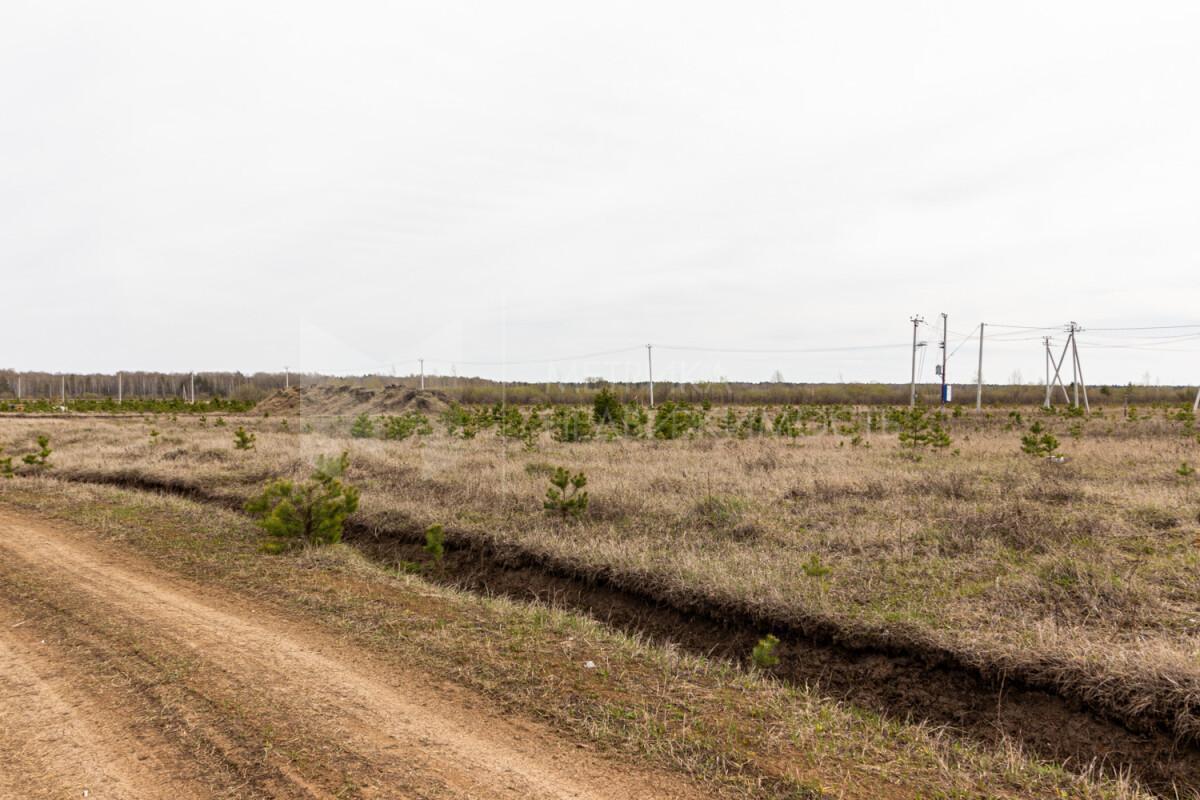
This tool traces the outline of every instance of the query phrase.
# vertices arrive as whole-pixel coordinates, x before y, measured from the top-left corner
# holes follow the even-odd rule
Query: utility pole
[[[1083,390],[1083,399],[1085,411],[1090,414],[1090,406],[1087,395],[1086,385],[1084,382],[1081,363],[1078,352],[1077,341],[1075,334],[1079,329],[1075,322],[1071,322],[1071,339],[1073,359],[1073,369],[1074,373],[1077,377],[1077,381],[1075,385],[1075,405],[1078,407],[1079,390],[1081,385]]]
[[[942,353],[942,363],[939,371],[941,378],[940,402],[943,408],[949,399],[947,395],[947,380],[946,371],[948,355],[948,315],[943,311],[941,315],[943,322],[943,335],[940,346]]]
[[[18,374],[17,379],[17,398],[19,402],[22,398],[22,376]],[[1200,398],[1200,395],[1197,396]]]
[[[195,374],[193,371],[190,375],[190,404],[195,404]]]
[[[1193,412],[1195,413],[1200,410],[1200,389],[1198,389],[1197,395],[1193,405]]]
[[[977,378],[977,389],[976,408],[977,412],[981,411],[982,405],[982,394],[983,378],[982,373],[983,355],[984,333],[985,323],[980,322],[980,327]]]
[[[290,377],[289,368],[286,364],[284,367],[285,371],[285,389],[290,388]]]
[[[1049,336],[1043,337],[1044,349],[1045,373],[1046,377],[1045,382],[1046,391],[1045,395],[1044,406],[1047,409],[1051,407],[1052,387],[1050,376],[1050,367],[1053,360],[1050,344],[1051,340]]]
[[[117,375],[118,379],[118,405],[122,404],[123,398],[123,384],[122,373],[118,371]]]
[[[61,376],[61,405],[65,407],[65,401],[66,397],[65,392],[65,374]]]
[[[652,347],[651,343],[646,345],[648,356],[649,397],[649,405],[652,410],[654,407],[654,386],[652,360]]]
[[[915,406],[916,400],[916,363],[917,341],[917,333],[918,327],[924,320],[918,314],[909,319],[913,324],[913,331],[910,390],[910,408]]]
[[[1079,407],[1079,364],[1075,347],[1075,337],[1076,323],[1072,320],[1069,324],[1069,333],[1068,338],[1072,353],[1073,397],[1073,406]]]
[[[418,359],[420,367],[420,388],[422,391],[425,389],[424,370],[424,358]]]

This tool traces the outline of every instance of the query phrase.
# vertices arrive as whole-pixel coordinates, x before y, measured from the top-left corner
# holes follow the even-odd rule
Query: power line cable
[[[666,350],[723,353],[770,354],[841,352],[909,348],[908,344],[866,345],[820,348],[768,349],[713,348],[677,345],[656,345],[655,348]]]
[[[962,340],[947,357],[947,359],[951,358],[965,343],[974,337],[975,333],[979,330],[979,326],[977,324],[974,329],[969,333],[964,335]],[[963,334],[955,334],[959,336]]]
[[[1128,331],[1151,330],[1186,329],[1200,328],[1200,324],[1180,324],[1178,325],[1148,326],[1136,327],[1089,327],[1088,330],[1093,331]]]

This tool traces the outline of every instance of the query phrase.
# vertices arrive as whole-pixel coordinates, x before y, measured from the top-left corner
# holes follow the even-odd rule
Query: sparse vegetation
[[[763,408],[760,434],[756,408],[692,407],[701,425],[675,438],[627,439],[615,425],[596,425],[593,408],[579,408],[595,435],[588,439],[558,440],[550,423],[531,437],[540,455],[515,461],[510,439],[519,418],[506,407],[460,407],[453,415],[456,428],[424,436],[420,448],[388,447],[348,436],[349,419],[311,418],[288,434],[260,428],[258,449],[239,459],[223,458],[228,432],[158,419],[171,448],[146,449],[143,420],[8,420],[4,444],[28,441],[36,430],[56,440],[55,475],[68,479],[144,481],[217,497],[253,497],[265,474],[291,474],[297,452],[351,448],[356,486],[364,492],[363,524],[382,531],[441,523],[464,542],[486,542],[536,563],[541,559],[651,595],[667,607],[679,601],[760,614],[767,625],[807,619],[858,642],[934,648],[945,657],[983,665],[1002,665],[1010,676],[1039,676],[1061,693],[1086,699],[1114,717],[1162,714],[1162,724],[1200,733],[1200,720],[1186,700],[1200,684],[1187,641],[1177,635],[1200,606],[1193,561],[1200,522],[1194,483],[1175,474],[1192,443],[1175,414],[1147,407],[1132,426],[1093,412],[1068,464],[1053,467],[1017,452],[1007,410],[957,416],[925,412],[954,442],[958,458],[896,459],[897,454],[936,448],[899,442],[904,409],[887,410],[885,437],[878,409],[794,404]],[[1036,418],[1047,434],[1082,418],[1022,409],[1024,433]],[[520,409],[520,429],[537,413],[548,424],[553,409]],[[586,513],[572,511],[570,499],[590,492]],[[870,437],[871,449],[850,447],[854,436]],[[463,423],[488,434],[462,438]],[[432,553],[418,560],[434,575]],[[574,487],[571,478],[586,474],[586,486]],[[282,548],[302,540],[271,538]]]
[[[1151,800],[1126,780],[1107,779],[1092,770],[1078,776],[1005,744],[992,745],[954,736],[953,730],[881,717],[825,695],[819,686],[791,685],[773,675],[731,668],[719,662],[616,632],[592,620],[546,606],[471,595],[433,585],[407,572],[370,564],[349,549],[311,551],[290,559],[253,558],[253,523],[227,511],[159,495],[102,487],[21,482],[3,496],[9,508],[64,518],[167,573],[206,587],[215,597],[270,598],[271,609],[337,641],[339,649],[361,652],[376,674],[432,674],[451,703],[459,686],[512,716],[525,715],[587,747],[603,746],[612,761],[697,782],[692,794],[738,800],[780,800],[821,796],[823,786],[850,800],[883,796],[967,798],[980,796]],[[324,770],[329,742],[344,746],[347,739],[295,735],[316,728],[279,714],[286,699],[267,689],[223,694],[232,709],[222,732],[252,741],[291,742],[286,753],[271,753],[311,787],[336,795],[349,776],[378,777],[358,762],[365,750],[353,750],[355,762]],[[211,732],[210,670],[177,669],[179,654],[163,637],[145,636],[125,663],[155,682],[183,690],[158,701],[158,693],[140,693],[136,699],[162,703],[162,713],[196,712]],[[254,767],[262,759],[250,748],[228,756],[240,758],[233,794],[244,793],[247,779],[278,793],[278,771]],[[72,601],[49,574],[20,586],[21,607],[45,597],[60,607]],[[103,616],[70,604],[55,635],[73,635],[67,625],[86,624],[102,632]],[[85,656],[93,660],[102,637],[92,637]],[[582,658],[592,659],[603,668],[580,672]],[[778,655],[767,635],[767,653]]]

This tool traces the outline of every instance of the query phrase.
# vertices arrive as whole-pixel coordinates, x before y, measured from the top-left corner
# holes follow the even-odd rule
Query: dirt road
[[[473,695],[422,676],[404,674],[324,632],[274,614],[248,600],[161,573],[136,557],[77,529],[0,510],[0,798],[376,797],[381,798],[678,798],[696,796],[684,783],[610,762],[529,722],[509,718]]]

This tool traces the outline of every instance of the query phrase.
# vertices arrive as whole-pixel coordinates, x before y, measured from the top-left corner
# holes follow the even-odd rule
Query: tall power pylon
[[[1053,369],[1053,381],[1057,382],[1063,393],[1064,399],[1068,404],[1076,407],[1080,406],[1080,389],[1082,388],[1083,407],[1090,413],[1090,407],[1075,335],[1083,330],[1076,322],[1070,321],[1066,329],[1067,339],[1060,357],[1055,361],[1050,350],[1050,340],[1048,336],[1043,339],[1048,361],[1047,373],[1049,377],[1051,365]],[[1061,377],[1062,367],[1069,352],[1072,358],[1073,396],[1069,395]],[[1051,407],[1052,383],[1048,377],[1047,383],[1046,407]]]

